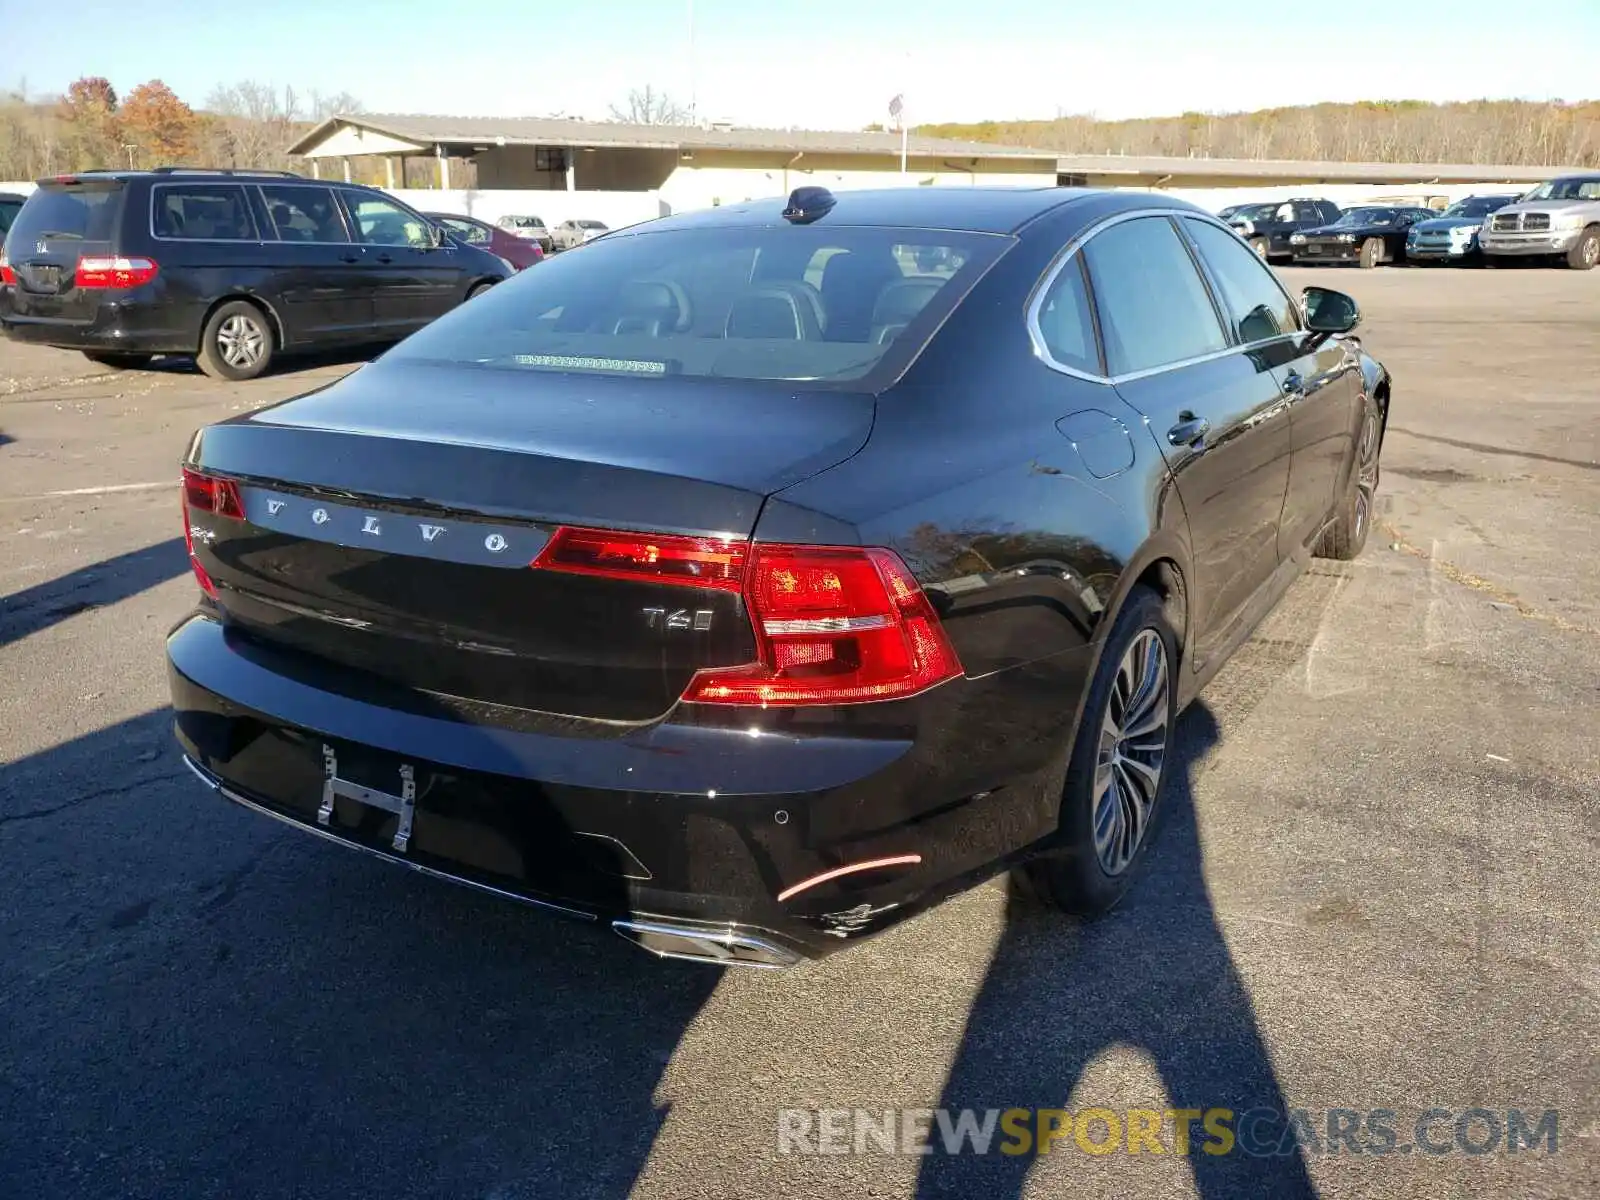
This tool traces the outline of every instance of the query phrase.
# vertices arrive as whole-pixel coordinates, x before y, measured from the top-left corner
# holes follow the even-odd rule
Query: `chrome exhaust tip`
[[[616,920],[611,925],[616,933],[660,958],[679,959],[716,965],[776,969],[792,966],[800,961],[800,956],[792,951],[761,938],[729,929],[714,929],[679,926],[649,921]]]

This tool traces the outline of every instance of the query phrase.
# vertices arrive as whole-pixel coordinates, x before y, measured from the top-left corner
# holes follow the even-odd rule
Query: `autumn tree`
[[[137,148],[144,165],[162,165],[180,162],[194,154],[199,126],[196,114],[161,80],[151,80],[133,89],[122,104],[119,115],[123,133]]]
[[[70,164],[76,169],[116,165],[120,151],[118,97],[111,83],[103,77],[82,77],[70,84],[58,107],[58,114],[62,127],[61,148]]]

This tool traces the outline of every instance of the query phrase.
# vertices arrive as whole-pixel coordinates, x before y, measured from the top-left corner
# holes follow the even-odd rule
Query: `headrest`
[[[944,284],[943,280],[932,278],[908,278],[891,283],[880,292],[873,311],[872,321],[874,325],[906,324],[915,318]]]

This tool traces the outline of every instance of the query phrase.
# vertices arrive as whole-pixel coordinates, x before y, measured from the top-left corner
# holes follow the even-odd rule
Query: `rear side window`
[[[1118,223],[1094,235],[1083,248],[1092,281],[1109,371],[1114,376],[1162,367],[1220,350],[1227,345],[1217,314],[1194,263],[1173,225],[1164,217],[1144,217]]]
[[[1100,374],[1101,367],[1084,280],[1081,256],[1074,255],[1057,275],[1039,305],[1037,316],[1038,331],[1052,359],[1058,364],[1091,374]]]
[[[181,184],[153,188],[152,225],[155,236],[166,239],[205,240],[255,240],[258,236],[254,220],[243,188],[236,185]]]
[[[81,186],[49,184],[39,186],[23,206],[12,225],[11,242],[15,247],[29,241],[77,241],[106,243],[115,240],[124,193],[120,185]]]
[[[21,208],[24,201],[5,199],[0,199],[0,238],[8,232]]]
[[[351,240],[330,188],[310,186],[262,185],[260,189],[279,239],[289,242],[345,243]]]
[[[1012,243],[1010,238],[964,232],[786,225],[775,228],[694,228],[614,235],[592,242],[581,255],[559,256],[427,326],[385,357],[478,364],[525,370],[780,381],[853,386],[899,373],[975,281]]]
[[[1260,259],[1231,234],[1207,222],[1185,217],[1185,226],[1198,245],[1202,257],[1210,269],[1235,332],[1241,343],[1249,344],[1292,332],[1298,328],[1292,302]]]

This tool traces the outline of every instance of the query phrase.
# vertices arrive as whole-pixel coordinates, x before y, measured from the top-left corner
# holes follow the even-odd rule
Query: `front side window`
[[[1173,225],[1164,217],[1143,217],[1115,224],[1094,235],[1084,246],[1109,370],[1115,376],[1162,367],[1224,349],[1227,344],[1218,316],[1194,263]]]
[[[199,240],[254,240],[259,235],[243,188],[237,185],[213,184],[183,184],[153,188],[152,221],[155,236],[166,239]]]
[[[1241,343],[1250,344],[1291,332],[1298,328],[1292,302],[1260,259],[1231,234],[1205,221],[1186,218],[1185,225],[1213,276],[1235,333]]]
[[[423,218],[385,199],[360,193],[346,192],[345,199],[356,228],[357,240],[365,244],[391,246],[427,247],[432,243],[427,223]]]
[[[344,243],[351,240],[330,188],[299,185],[262,185],[260,190],[279,238],[285,242]]]
[[[1038,331],[1053,360],[1060,365],[1091,374],[1100,374],[1101,366],[1083,274],[1082,255],[1074,255],[1058,273],[1039,305],[1037,316]]]
[[[543,372],[580,372],[625,376],[767,380],[853,387],[899,374],[978,277],[1013,243],[1008,237],[961,232],[787,225],[779,228],[691,228],[609,236],[592,242],[582,255],[559,256],[424,328],[386,356],[386,360],[419,360]],[[938,248],[942,264],[961,263],[953,273],[918,273],[915,253],[901,257],[907,248]]]

